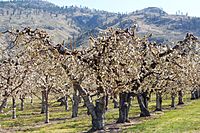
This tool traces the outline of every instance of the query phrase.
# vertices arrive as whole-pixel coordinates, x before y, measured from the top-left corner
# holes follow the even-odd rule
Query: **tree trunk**
[[[63,105],[65,106],[65,96],[60,98],[56,101],[59,102],[60,102],[60,106],[64,106]]]
[[[126,116],[128,105],[128,103],[126,101],[127,93],[126,92],[124,93],[120,93],[119,96],[119,105],[120,103],[119,108],[119,117],[117,121],[117,123],[122,123],[126,122],[127,117],[126,119],[127,114]]]
[[[107,112],[108,109],[109,97],[108,95],[104,96],[106,97],[105,109]]]
[[[41,114],[44,114],[45,112],[45,91],[42,91],[42,95],[41,106]]]
[[[4,98],[0,107],[0,113],[3,113],[3,108],[6,108],[9,95],[7,91],[6,90],[3,96]]]
[[[64,96],[65,104],[65,111],[68,111],[69,109],[68,101],[68,97],[66,96]]]
[[[183,94],[181,90],[178,92],[178,105],[184,104],[183,99]]]
[[[174,108],[175,106],[175,94],[173,92],[171,95],[171,107]]]
[[[200,89],[198,87],[197,91],[198,95],[198,98],[200,98]]]
[[[24,111],[24,98],[20,98],[21,103],[20,110],[23,111]]]
[[[146,106],[144,102],[144,98],[142,94],[140,92],[138,95],[137,93],[137,98],[140,109],[141,110],[140,117],[145,117],[150,116],[150,112],[149,111],[147,107],[146,109]]]
[[[91,98],[86,90],[87,89],[82,88],[78,82],[74,82],[73,85],[73,87],[77,89],[79,92],[79,93],[83,99],[90,115],[91,115],[92,119],[92,129],[88,132],[92,131],[91,132],[98,130],[100,130],[104,128],[104,117],[105,107],[106,103],[105,96],[104,96],[96,101],[96,106],[94,106],[93,101],[92,103]]]
[[[143,92],[142,95],[145,107],[148,109],[148,104],[149,98],[147,96],[148,93],[147,92]]]
[[[72,118],[74,118],[78,116],[78,107],[80,99],[78,92],[78,91],[75,87],[74,90],[73,99],[72,112]]]
[[[32,106],[33,104],[33,95],[31,93],[30,98],[30,102]]]
[[[196,98],[194,91],[191,91],[191,100],[195,100]]]
[[[16,102],[15,97],[12,97],[12,119],[16,119]]]
[[[87,107],[89,112],[92,116],[96,118],[95,109],[94,104],[92,102],[91,98],[85,89],[81,87],[78,83],[74,83],[73,85],[75,89],[76,87],[79,92],[85,103],[86,107]]]
[[[3,100],[1,105],[0,106],[0,113],[3,113],[3,107],[4,109],[7,103],[7,99],[9,98],[5,97]]]
[[[198,99],[199,98],[198,91],[196,88],[195,91],[194,91],[196,99]]]
[[[4,108],[7,108],[8,102],[8,100],[6,100],[4,106]],[[8,98],[7,97],[7,99],[8,99]]]
[[[162,97],[160,92],[157,92],[156,95],[156,110],[154,111],[162,111]]]
[[[101,97],[100,99],[96,100],[95,112],[97,117],[98,118],[93,118],[92,116],[92,129],[91,129],[92,131],[101,130],[104,128],[105,124],[104,120],[104,116],[106,108],[106,96]]]
[[[49,123],[49,108],[48,97],[48,93],[49,92],[45,91],[45,123]]]
[[[123,92],[124,93],[120,93],[119,96],[120,100],[119,105],[120,103],[119,108],[119,117],[117,121],[117,123],[122,123],[129,122],[129,116],[128,118],[129,111],[131,104],[131,102],[132,98],[131,93]]]
[[[117,95],[114,95],[113,102],[114,104],[114,108],[119,108],[118,100],[117,99]]]

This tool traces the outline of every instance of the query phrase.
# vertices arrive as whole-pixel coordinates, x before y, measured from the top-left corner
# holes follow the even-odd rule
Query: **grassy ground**
[[[192,133],[196,132],[200,132],[200,109],[199,104],[200,106],[200,100],[196,100],[198,101],[192,101],[189,105],[182,107],[177,107],[177,109],[169,111],[167,111],[162,115],[156,117],[158,118],[149,119],[145,120],[141,123],[136,125],[134,125],[125,130],[124,132],[132,132],[155,133],[179,133],[188,132]]]
[[[131,123],[123,125],[116,125],[115,123],[118,117],[118,109],[114,109],[112,103],[109,104],[109,109],[106,113],[106,127],[108,132],[112,130],[109,129],[113,124],[115,129],[122,129],[123,132],[184,132],[191,131],[191,132],[195,131],[200,130],[200,125],[197,123],[200,123],[199,115],[200,109],[198,106],[200,102],[199,100],[192,102],[187,102],[189,105],[182,107],[178,107],[175,110],[169,111],[170,100],[163,100],[164,113],[154,113],[153,111],[155,108],[155,98],[151,98],[154,99],[149,103],[149,108],[152,113],[152,117],[146,118],[139,118],[138,116],[140,111],[135,98],[133,101],[132,106],[130,112]],[[65,112],[63,107],[61,107],[53,100],[50,109],[50,124],[44,124],[44,118],[45,120],[44,114],[40,114],[40,103],[37,99],[33,105],[28,104],[29,101],[26,101],[26,107],[24,111],[17,111],[17,119],[13,120],[11,118],[11,108],[6,109],[4,114],[0,114],[0,127],[7,132],[28,132],[51,133],[71,133],[88,131],[91,126],[91,120],[90,116],[86,115],[87,112],[85,107],[80,107],[79,112],[79,117],[71,119],[71,111]]]

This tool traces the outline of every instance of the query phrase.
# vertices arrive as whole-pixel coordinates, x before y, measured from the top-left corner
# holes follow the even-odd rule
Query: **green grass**
[[[160,117],[154,119],[154,118],[147,119],[145,120],[140,124],[135,125],[125,130],[124,132],[136,132],[141,133],[139,132],[148,133],[174,133],[191,132],[191,133],[200,131],[200,110],[199,103],[200,105],[200,100],[196,100],[198,101],[192,101],[192,103],[188,105],[183,107],[184,108],[179,108],[174,110],[168,111],[165,112],[164,115],[160,115]]]
[[[0,127],[11,132],[25,132],[48,133],[73,133],[87,131],[91,128],[91,117],[87,115],[86,107],[82,107],[82,104],[80,105],[78,118],[71,118],[71,107],[69,112],[64,111],[64,107],[59,106],[59,103],[55,103],[55,101],[51,101],[50,113],[50,124],[44,124],[44,120],[45,118],[44,114],[40,114],[40,101],[35,99],[33,106],[29,104],[29,101],[26,101],[25,109],[23,112],[18,110],[17,113],[17,119],[11,119],[11,108],[5,109],[5,114],[0,114]],[[164,115],[156,115],[155,117],[145,118],[139,118],[140,124],[132,125],[127,128],[122,127],[124,132],[179,132],[200,130],[200,126],[198,124],[200,121],[199,116],[200,108],[198,108],[199,100],[194,102],[193,102],[187,106],[184,106],[182,109],[178,109],[170,111],[165,111]],[[106,113],[105,118],[105,123],[110,124],[115,123],[118,117],[118,109],[114,109],[112,103],[109,103],[109,109]],[[132,105],[129,116],[133,122],[135,119],[134,117],[139,115],[140,111],[136,99],[133,99]],[[150,111],[155,111],[155,95],[149,104]],[[170,100],[165,99],[163,102],[163,106],[165,109],[169,108]],[[185,99],[185,101],[189,99]]]

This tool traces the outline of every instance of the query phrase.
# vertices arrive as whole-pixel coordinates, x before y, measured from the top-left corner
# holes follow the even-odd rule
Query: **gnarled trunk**
[[[184,104],[183,99],[183,93],[180,89],[180,91],[178,91],[178,105]]]
[[[93,131],[91,132],[98,130],[100,130],[104,128],[104,116],[106,104],[106,97],[104,96],[97,100],[96,101],[95,107],[92,101],[91,102],[91,98],[86,90],[87,89],[82,88],[79,83],[75,82],[73,84],[74,89],[75,87],[79,92],[79,93],[83,99],[90,115],[91,115],[92,119],[92,129],[89,131]]]
[[[15,97],[12,97],[12,119],[16,119],[16,102]]]
[[[171,107],[174,108],[175,106],[175,93],[172,93],[171,96]]]
[[[144,94],[138,93],[137,96],[138,103],[141,111],[140,116],[141,117],[145,117],[150,116],[150,113],[147,106],[148,104],[144,102],[147,102],[147,97],[143,97],[146,95]]]
[[[4,98],[1,105],[0,106],[0,113],[3,113],[3,107],[4,109],[7,105],[7,103],[9,95],[7,91],[5,91],[4,96],[3,94]]]
[[[131,101],[132,99],[131,93],[123,92],[124,93],[120,93],[119,96],[120,100],[119,105],[119,117],[117,121],[117,123],[120,123],[129,122],[128,113],[129,115],[129,110],[131,105]]]
[[[3,108],[5,108],[7,104],[7,99],[9,98],[5,97],[3,100],[1,105],[0,106],[0,113],[3,113]]]
[[[100,99],[96,100],[95,109],[95,111],[97,118],[92,118],[92,130],[94,131],[103,129],[105,125],[104,118],[104,116],[106,108],[106,96],[101,97]]]
[[[78,116],[78,107],[80,100],[80,96],[79,96],[77,88],[74,88],[73,100],[72,107],[72,118],[74,118]]]
[[[160,92],[156,92],[156,110],[154,111],[162,111],[162,94]]]

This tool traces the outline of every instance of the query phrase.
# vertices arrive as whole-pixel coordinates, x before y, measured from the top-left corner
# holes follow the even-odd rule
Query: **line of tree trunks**
[[[150,116],[150,113],[148,109],[148,101],[147,92],[142,92],[144,93],[138,93],[137,96],[138,103],[141,111],[140,116],[141,117],[145,117]]]
[[[158,92],[156,92],[156,110],[154,111],[162,111],[162,93]]]
[[[132,98],[133,97],[132,94],[133,93],[123,92],[119,94],[119,117],[117,121],[117,123],[122,123],[129,122],[129,118],[128,116],[131,104]]]

